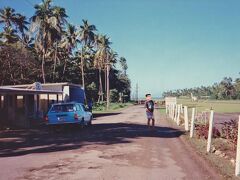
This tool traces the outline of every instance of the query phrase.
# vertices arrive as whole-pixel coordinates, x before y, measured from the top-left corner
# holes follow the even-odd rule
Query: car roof
[[[52,104],[53,106],[56,105],[71,105],[78,104],[85,105],[83,103],[73,102],[65,102],[67,103],[63,102],[65,103],[56,103]]]

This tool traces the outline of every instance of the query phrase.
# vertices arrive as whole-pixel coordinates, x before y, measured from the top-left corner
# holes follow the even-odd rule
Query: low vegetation
[[[129,102],[127,103],[111,103],[108,110],[106,110],[106,104],[105,102],[103,103],[98,103],[94,104],[93,108],[93,112],[96,113],[102,113],[115,111],[120,110],[129,106],[133,104]]]
[[[238,121],[236,120],[229,120],[231,121],[227,121],[221,124],[223,124],[221,131],[221,136],[231,142],[236,146],[237,145],[238,131]]]
[[[196,135],[198,138],[202,138],[206,139],[208,138],[209,124],[199,124],[195,126],[196,131]],[[217,138],[221,136],[221,135],[218,129],[217,128],[213,127],[213,135],[212,133],[213,138]]]
[[[163,93],[163,97],[172,96],[177,97],[181,97],[185,96],[186,97],[190,97],[191,95],[192,94],[199,99],[212,99],[225,100],[236,99],[240,99],[240,78],[236,78],[234,81],[231,77],[224,77],[223,80],[218,83],[215,83],[211,86],[203,86],[199,87],[191,88],[180,89],[167,91]]]

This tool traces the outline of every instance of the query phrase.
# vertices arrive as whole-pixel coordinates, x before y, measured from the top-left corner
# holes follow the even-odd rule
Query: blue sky
[[[95,24],[100,33],[106,34],[111,37],[112,44],[113,49],[126,58],[129,66],[128,73],[132,82],[133,92],[138,81],[139,86],[139,92],[141,96],[149,92],[156,96],[160,96],[163,91],[171,89],[186,88],[204,85],[210,85],[221,80],[224,76],[239,77],[240,68],[240,1],[230,0],[231,1],[220,0],[131,0],[55,0],[53,4],[65,7],[69,18],[69,22],[75,24],[80,24],[82,19],[88,19],[90,23]],[[40,0],[0,0],[0,7],[9,6],[14,8],[19,12],[29,17],[33,14],[34,10],[31,5],[41,2]]]

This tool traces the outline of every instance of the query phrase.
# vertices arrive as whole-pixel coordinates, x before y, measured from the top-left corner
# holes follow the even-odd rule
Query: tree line
[[[199,87],[191,88],[180,89],[167,91],[163,93],[163,97],[172,96],[178,97],[182,96],[186,96],[190,97],[191,95],[191,93],[195,96],[201,99],[214,99],[225,100],[236,99],[240,99],[240,78],[236,78],[234,81],[232,77],[224,77],[219,83],[215,83],[211,86],[203,86]]]
[[[109,76],[110,80],[110,90],[112,102],[121,99],[130,100],[130,80],[127,74],[128,67],[126,59],[118,55],[111,47],[112,43],[107,35],[99,33],[95,25],[91,24],[86,20],[82,20],[81,24],[75,25],[69,23],[67,14],[65,8],[53,5],[51,0],[43,0],[42,3],[34,5],[34,14],[29,18],[17,12],[12,7],[5,7],[0,10],[0,23],[1,27],[0,32],[0,85],[7,85],[29,83],[39,81],[43,83],[49,82],[68,82],[81,84],[86,91],[87,96],[92,98],[97,102],[103,101],[106,97],[106,82],[107,74],[106,69],[108,63],[111,67]],[[117,64],[121,68],[117,69]]]

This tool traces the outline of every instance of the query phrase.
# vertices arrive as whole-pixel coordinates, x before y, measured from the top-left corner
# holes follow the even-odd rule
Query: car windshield
[[[72,104],[65,104],[63,105],[53,105],[52,110],[51,108],[51,112],[73,112],[74,110],[74,105]]]

